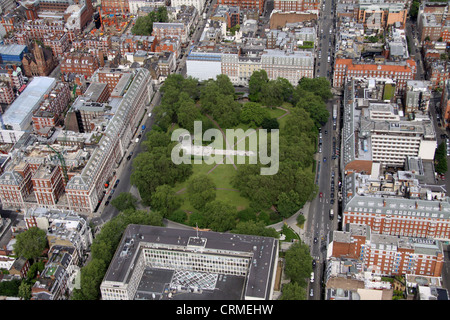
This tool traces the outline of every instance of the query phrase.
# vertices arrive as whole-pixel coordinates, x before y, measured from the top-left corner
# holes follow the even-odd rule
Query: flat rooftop
[[[32,81],[29,83],[25,89],[19,96],[9,107],[6,111],[3,116],[3,122],[8,125],[20,125],[24,119],[28,117],[33,110],[39,107],[39,103],[43,100],[44,95],[50,91],[56,84],[56,79],[49,77],[34,77]]]
[[[268,299],[277,261],[278,240],[274,238],[207,231],[200,231],[180,229],[139,225],[129,225],[125,231],[114,257],[102,282],[116,282],[124,284],[129,282],[131,275],[130,268],[135,265],[141,254],[141,251],[147,248],[194,253],[211,256],[234,257],[244,257],[249,259],[249,263],[246,276],[232,276],[218,273],[200,272],[178,269],[173,270],[153,268],[147,265],[145,270],[150,270],[143,274],[136,299],[146,297],[153,293],[158,294],[162,297],[164,293],[164,284],[171,282],[166,280],[178,277],[180,284],[194,277],[198,281],[209,283],[211,290],[205,290],[197,297],[201,299],[243,299],[242,295],[264,299]],[[194,299],[190,296],[186,296],[182,299]],[[202,288],[208,288],[207,284]],[[224,277],[228,282],[223,281]],[[230,289],[229,284],[233,284]]]

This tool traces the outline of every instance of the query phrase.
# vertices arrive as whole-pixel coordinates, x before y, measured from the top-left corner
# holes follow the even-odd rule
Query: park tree
[[[200,99],[201,105],[201,110],[203,113],[211,115],[219,124],[222,128],[229,128],[239,123],[239,119],[241,106],[239,102],[235,101],[234,96],[234,87],[233,89],[233,93],[230,94],[230,88],[227,89],[227,78],[219,77],[218,80],[209,79],[203,83],[203,87],[201,89]],[[225,87],[221,88],[219,85],[219,81]]]
[[[130,208],[134,209],[136,208],[137,200],[131,193],[127,192],[122,192],[116,197],[111,201],[111,205],[113,205],[117,210],[121,211],[125,211],[125,210]]]
[[[273,228],[268,228],[266,227],[264,222],[260,221],[256,221],[251,220],[247,221],[241,221],[237,223],[236,227],[232,230],[230,231],[233,233],[251,235],[261,236],[268,237],[279,238],[279,233]]]
[[[294,88],[290,82],[286,79],[282,78],[278,78],[275,80],[269,80],[263,87],[261,94],[261,104],[271,107],[277,106],[281,106],[285,101],[289,102],[293,101],[294,92]]]
[[[185,223],[187,219],[187,215],[185,211],[181,209],[178,209],[169,214],[168,219],[175,222],[181,223]]]
[[[18,289],[18,296],[24,300],[30,300],[32,296],[32,286],[31,284],[26,282],[27,281],[22,281]]]
[[[413,0],[410,6],[409,14],[411,19],[413,21],[417,19],[418,14],[420,6],[420,0]]]
[[[234,96],[235,92],[234,86],[228,76],[224,74],[220,74],[216,76],[216,80],[215,81],[217,84],[219,89],[218,93],[229,96]]]
[[[261,126],[263,129],[270,130],[279,129],[279,123],[277,119],[275,118],[266,118],[262,120]]]
[[[283,104],[283,99],[281,89],[278,85],[277,87],[275,80],[269,80],[265,85],[261,94],[261,103],[266,106],[271,107],[281,106],[282,102]]]
[[[446,173],[448,169],[446,153],[446,145],[445,141],[442,141],[436,149],[435,154],[434,163],[435,161],[435,171],[441,174],[445,174]]]
[[[193,177],[188,181],[187,190],[188,197],[189,201],[194,208],[198,210],[202,210],[208,202],[212,201],[216,198],[216,194],[215,185],[213,181],[210,177],[205,174],[200,174]]]
[[[172,187],[166,184],[157,187],[155,191],[152,195],[151,201],[152,209],[153,209],[160,213],[163,217],[167,217],[173,213],[177,209],[181,206],[182,202],[181,197],[177,196]]]
[[[305,287],[300,286],[298,283],[294,282],[290,282],[285,284],[282,286],[282,294],[280,298],[280,300],[306,300],[306,291]]]
[[[20,279],[11,279],[13,280],[5,281],[0,281],[0,296],[17,297],[19,296],[19,288],[22,282]]]
[[[312,271],[312,257],[310,256],[310,252],[309,247],[305,244],[301,242],[296,242],[286,251],[285,260],[285,272],[287,277],[291,279],[291,281],[297,283],[302,287],[306,287],[308,279]]]
[[[246,102],[242,107],[242,109],[240,115],[240,120],[245,123],[247,124],[251,124],[252,127],[257,127],[261,126],[264,120],[269,118],[270,117],[269,113],[267,109],[262,107],[259,103],[251,102]]]
[[[195,132],[194,131],[194,121],[201,121],[202,117],[201,113],[199,109],[195,104],[194,100],[189,99],[180,102],[180,104],[177,115],[178,115],[178,122],[181,127],[187,130],[191,133]]]
[[[333,96],[330,83],[328,79],[324,77],[320,77],[314,78],[302,77],[299,81],[294,94],[297,98],[303,91],[307,91],[315,94],[322,98],[324,102],[332,98]]]
[[[166,184],[174,186],[176,182],[184,182],[192,173],[192,165],[182,163],[177,165],[172,161],[171,152],[178,142],[172,142],[164,147],[156,147],[145,152],[142,152],[137,155],[133,162],[133,171],[130,178],[132,184],[134,184],[139,190],[143,203],[149,205],[151,204],[151,196],[158,186]]]
[[[310,116],[314,121],[318,127],[326,123],[330,115],[325,103],[321,97],[317,95],[310,91],[302,90],[296,105],[297,108],[302,108],[309,113]]]
[[[137,18],[134,26],[132,27],[131,32],[135,35],[151,35],[153,30],[153,22],[168,22],[168,18],[167,7],[161,6],[155,11],[151,12],[145,16]]]
[[[107,265],[105,261],[101,259],[94,258],[86,265],[81,269],[81,289],[75,289],[72,298],[74,300],[99,300],[100,292],[99,288],[107,269]]]
[[[48,244],[46,232],[36,227],[33,227],[28,229],[28,230],[17,235],[16,242],[13,247],[14,247],[14,251],[17,256],[21,256],[26,259],[33,260],[43,255],[43,251],[47,248]]]
[[[81,289],[75,289],[72,298],[74,300],[97,300],[100,295],[99,289],[108,267],[115,252],[119,244],[125,229],[129,224],[135,224],[163,226],[161,215],[152,211],[148,212],[141,210],[136,210],[129,208],[119,214],[104,224],[99,234],[97,234],[91,246],[91,258],[87,264],[81,269]]]
[[[204,228],[208,227],[207,226],[205,218],[203,212],[195,211],[197,212],[194,212],[190,213],[188,220],[188,224],[193,227]]]
[[[233,206],[220,200],[215,200],[205,204],[204,209],[202,210],[207,227],[214,231],[220,232],[224,232],[230,230],[235,227],[237,214],[236,208]]]
[[[285,218],[289,217],[295,213],[297,212],[297,211],[300,207],[300,202],[299,195],[293,190],[288,191],[290,192],[282,192],[279,196],[277,202],[277,209],[281,216],[281,217]]]
[[[250,77],[249,82],[249,97],[250,101],[257,102],[261,102],[262,98],[263,92],[266,88],[266,86],[269,81],[267,73],[264,69],[254,71]]]

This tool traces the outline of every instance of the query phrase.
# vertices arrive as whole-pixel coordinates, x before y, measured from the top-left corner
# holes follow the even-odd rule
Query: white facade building
[[[128,0],[129,8],[130,13],[134,15],[138,13],[140,7],[154,7],[165,6],[165,1],[163,0]]]
[[[179,7],[183,5],[190,6],[194,6],[197,10],[200,14],[201,13],[204,7],[205,1],[203,0],[172,0],[171,2],[171,6],[174,7]]]

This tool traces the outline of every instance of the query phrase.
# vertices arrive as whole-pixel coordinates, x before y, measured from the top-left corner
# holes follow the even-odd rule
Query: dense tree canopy
[[[135,209],[136,207],[137,199],[130,193],[126,192],[122,192],[116,197],[111,201],[111,205],[112,205],[117,209],[120,211],[123,211],[127,209]]]
[[[152,195],[151,204],[152,202],[152,210],[156,210],[158,212],[164,217],[168,216],[181,206],[182,201],[175,193],[172,187],[166,184],[157,187],[155,191]]]
[[[36,227],[32,227],[28,229],[28,230],[17,235],[16,242],[13,247],[14,247],[14,251],[17,256],[21,256],[26,259],[30,259],[34,260],[39,257],[42,256],[43,252],[48,245],[46,231],[40,229]]]
[[[312,258],[310,255],[310,251],[309,247],[305,244],[301,242],[296,242],[286,251],[285,260],[285,270],[286,276],[290,278],[292,282],[298,283],[301,287],[306,287],[308,279],[312,271]]]
[[[212,201],[216,198],[216,194],[215,185],[211,178],[204,174],[200,174],[202,175],[197,175],[191,178],[188,182],[187,190],[188,196],[189,201],[193,207],[199,210],[203,210],[203,209],[207,203]]]
[[[192,174],[192,164],[182,164],[177,165],[173,162],[171,156],[172,150],[178,142],[171,141],[169,135],[156,131],[151,131],[148,135],[148,139],[143,145],[149,149],[145,152],[142,152],[136,156],[132,164],[134,169],[131,175],[131,183],[135,185],[138,189],[144,204],[151,205],[151,198],[157,187],[166,184],[173,187],[176,182],[183,182]]]
[[[203,210],[204,214],[205,223],[207,227],[214,231],[222,232],[227,231],[235,227],[236,221],[237,212],[235,207],[220,200],[214,200],[206,204]]]
[[[132,27],[131,32],[136,35],[151,35],[153,30],[153,22],[168,22],[168,15],[166,6],[161,6],[155,11],[151,11],[148,15],[141,17],[137,18],[134,26]]]
[[[439,144],[439,145],[435,152],[435,159],[434,157],[435,165],[435,171],[441,174],[445,174],[447,172],[448,168],[447,162],[446,145],[445,141],[444,141]]]
[[[127,209],[103,225],[101,232],[97,234],[91,246],[91,259],[81,270],[81,289],[75,289],[72,298],[74,300],[95,300],[99,298],[100,292],[99,288],[112,258],[121,239],[124,231],[129,224],[135,224],[163,226],[161,215],[153,211],[148,212],[139,210]]]

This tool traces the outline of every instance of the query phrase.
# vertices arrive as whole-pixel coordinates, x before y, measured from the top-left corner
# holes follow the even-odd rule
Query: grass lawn
[[[201,164],[193,164],[193,173],[191,177],[200,174],[206,174],[211,177],[216,186],[216,198],[232,205],[235,206],[238,211],[245,209],[249,206],[249,200],[241,196],[240,195],[239,191],[235,190],[231,184],[231,179],[238,173],[232,164],[221,164],[208,174],[209,171],[215,167],[215,163],[210,165],[203,163]],[[184,200],[183,204],[180,209],[192,212],[196,211],[191,205],[187,197],[186,188],[188,184],[188,180],[184,182],[176,184],[174,188],[175,192],[179,192],[179,196]],[[271,117],[277,118],[285,114],[285,111],[277,108],[267,108]],[[241,123],[233,128],[240,128],[244,130],[244,132],[249,129],[249,125]],[[290,104],[284,104],[282,107],[289,110],[291,108]],[[286,116],[279,120],[281,127],[287,117]],[[238,161],[236,157],[234,161]]]
[[[216,186],[216,198],[237,207],[235,208],[239,211],[248,207],[250,201],[240,195],[239,191],[235,191],[231,184],[231,179],[237,172],[232,164],[219,164],[212,172],[208,173],[215,165],[209,165],[204,163],[202,164],[193,164],[193,173],[191,177],[200,174],[206,174],[212,179]],[[175,192],[180,191],[179,195],[184,201],[184,202],[180,209],[188,211],[196,211],[191,205],[188,200],[185,188],[187,187],[188,181],[176,184],[174,188]]]
[[[269,112],[271,118],[277,118],[283,115],[284,113],[285,115],[285,111],[281,109],[275,108],[267,108]]]

